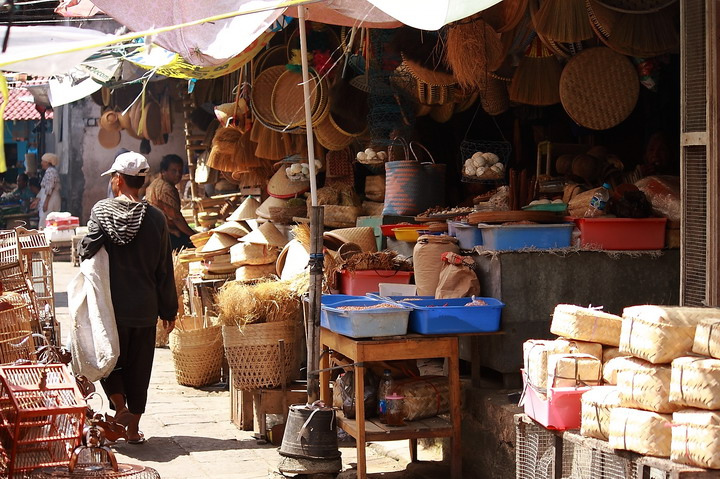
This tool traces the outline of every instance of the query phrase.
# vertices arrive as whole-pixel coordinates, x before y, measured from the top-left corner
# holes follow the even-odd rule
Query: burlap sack
[[[672,416],[648,411],[618,407],[613,409],[610,414],[609,443],[611,448],[628,450],[643,454],[660,457],[670,457],[672,434]]]
[[[621,317],[593,309],[567,304],[558,304],[554,311],[550,330],[554,334],[563,337],[615,346],[619,345],[622,322]]]
[[[611,359],[603,364],[603,379],[606,384],[613,385],[617,385],[617,375],[619,371],[640,367],[647,362],[630,356],[623,356]]]
[[[612,409],[620,406],[620,395],[617,387],[611,386],[599,386],[591,389],[582,395],[581,402],[581,435],[588,437],[592,437],[604,440],[608,440],[609,433],[610,413]]]
[[[673,414],[673,420],[671,454],[671,460],[678,463],[707,468],[720,469],[720,413],[713,411],[706,411],[694,409],[684,409]]]
[[[672,374],[670,388],[670,401],[680,406],[695,407],[708,410],[720,409],[720,359],[706,359],[694,357],[682,357],[672,361]]]
[[[713,318],[701,321],[697,326],[692,350],[694,353],[715,358],[720,358],[720,319]]]
[[[621,407],[641,409],[661,413],[672,413],[679,408],[670,402],[670,391],[671,367],[667,365],[654,365],[650,363],[644,362],[617,372],[617,386],[620,392]]]
[[[450,251],[450,252],[459,253],[459,249],[456,238],[445,235],[424,235],[419,237],[413,251],[413,255],[414,275],[417,288],[417,294],[420,296],[434,296],[437,288],[441,268],[443,263],[441,259],[442,253]]]
[[[365,180],[365,197],[371,201],[379,202],[383,202],[385,198],[385,175],[378,175],[376,176],[367,176]]]
[[[600,360],[593,356],[587,354],[573,353],[565,354],[553,354],[548,357],[548,387],[576,387],[599,386],[602,381],[602,368]]]
[[[623,312],[623,321],[621,333],[620,346],[621,351],[657,364],[668,363],[692,350],[696,327],[702,320],[717,314],[717,309],[643,305],[625,308]]]

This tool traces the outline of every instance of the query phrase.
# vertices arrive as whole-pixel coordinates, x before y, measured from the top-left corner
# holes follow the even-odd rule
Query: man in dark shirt
[[[110,288],[120,342],[120,354],[115,368],[101,383],[116,412],[115,419],[127,427],[128,443],[141,444],[146,440],[139,428],[139,421],[145,409],[154,353],[157,317],[162,320],[164,328],[169,332],[173,329],[178,308],[168,230],[164,214],[138,196],[149,168],[146,159],[138,153],[128,152],[117,157],[111,168],[102,175],[112,175],[111,182],[115,198],[100,200],[92,209],[88,224],[89,234],[81,241],[80,254],[81,259],[89,259],[104,245],[108,254],[110,266]]]

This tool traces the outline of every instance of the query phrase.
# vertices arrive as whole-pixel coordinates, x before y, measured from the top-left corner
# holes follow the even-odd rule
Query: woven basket
[[[720,359],[707,359],[692,357],[682,357],[672,361],[672,379],[670,385],[670,401],[678,405],[710,410],[720,409]]]
[[[176,380],[181,385],[195,387],[200,387],[217,383],[221,378],[221,371],[223,359],[223,348],[221,327],[217,325],[203,328],[185,330],[177,328],[170,333],[169,344],[175,366]]]
[[[592,389],[582,395],[581,402],[581,435],[588,437],[592,437],[604,440],[608,440],[609,432],[610,414],[613,409],[620,406],[620,395],[617,387],[609,386],[600,386]]]
[[[295,223],[294,217],[307,217],[307,206],[303,205],[302,206],[286,207],[269,207],[269,213],[270,219],[273,223],[282,224],[288,224]]]
[[[605,130],[617,125],[628,117],[635,107],[639,94],[639,84],[637,72],[628,58],[605,47],[599,47],[585,50],[571,58],[563,70],[560,79],[560,99],[565,110],[572,119],[581,126],[597,130]]]
[[[575,353],[568,353],[564,354],[553,354],[548,357],[548,387],[575,387],[598,386],[602,383],[602,366],[600,360],[593,356],[587,354]]]
[[[626,354],[620,352],[619,348],[615,347],[603,347],[602,358],[603,365],[604,364],[613,359],[620,357],[626,356]]]
[[[550,331],[554,334],[569,338],[615,346],[619,345],[622,322],[621,317],[593,309],[567,304],[558,304],[554,311]]]
[[[232,372],[234,385],[238,390],[250,390],[262,388],[269,388],[281,386],[284,368],[285,381],[293,380],[293,367],[295,360],[294,346],[296,325],[294,321],[283,321],[281,322],[245,324],[241,329],[236,326],[222,326],[222,332],[225,352],[229,366]],[[283,365],[280,361],[280,350],[278,342],[281,338],[285,342],[285,360]]]
[[[19,359],[29,360],[35,359],[34,348],[34,343],[32,339],[32,328],[30,312],[27,305],[20,295],[15,293],[4,293],[1,298],[13,305],[11,308],[0,311],[0,364],[5,364],[14,362]]]
[[[353,206],[324,205],[324,225],[331,227],[338,228],[355,227],[357,219],[362,213],[362,208]]]
[[[699,323],[696,329],[692,351],[693,353],[720,359],[720,319],[705,319]]]
[[[623,312],[623,323],[621,333],[620,347],[621,351],[657,364],[668,363],[692,350],[696,327],[699,322],[717,312],[709,308],[692,308],[643,305],[625,308]]]
[[[629,369],[633,369],[641,366],[647,363],[640,359],[629,356],[622,356],[615,358],[609,360],[603,364],[603,379],[606,384],[613,385],[617,385],[617,376],[618,372]]]
[[[673,413],[673,420],[671,454],[672,461],[684,464],[706,468],[720,469],[720,413],[689,409]]]
[[[530,339],[523,344],[524,368],[530,384],[538,389],[542,390],[547,388],[548,374],[548,356],[554,354],[562,354],[570,352],[569,343],[564,341],[536,340]]]
[[[337,151],[342,150],[350,145],[353,141],[354,137],[347,134],[340,129],[331,115],[326,115],[322,120],[318,122],[313,131],[317,140],[322,146],[330,151]]]
[[[261,72],[255,80],[250,96],[252,110],[255,115],[262,125],[273,130],[283,129],[285,126],[277,121],[273,113],[272,104],[272,93],[277,81],[286,70],[284,65],[276,65],[268,68]]]
[[[276,123],[285,125],[291,128],[305,126],[305,109],[302,76],[299,72],[295,72],[290,70],[285,70],[278,78],[273,88],[271,95],[271,107],[274,119]],[[315,113],[320,104],[321,93],[323,93],[319,86],[318,80],[315,75],[310,75],[310,103],[312,107],[312,112]]]
[[[671,367],[667,365],[653,365],[649,363],[644,363],[628,369],[622,370],[617,372],[617,386],[620,391],[621,407],[642,409],[660,413],[672,413],[679,408],[670,402]]]
[[[624,408],[614,408],[610,413],[609,444],[611,448],[628,450],[652,456],[669,457],[671,448],[672,430],[671,426],[673,416],[646,411]]]

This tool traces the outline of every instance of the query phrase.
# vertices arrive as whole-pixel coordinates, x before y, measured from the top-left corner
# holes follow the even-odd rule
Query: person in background
[[[39,194],[41,190],[41,184],[39,179],[35,177],[29,179],[29,183],[28,186],[31,191],[33,195],[33,199],[30,202],[28,208],[29,211],[37,210],[39,205]]]
[[[128,444],[142,444],[146,440],[139,428],[140,419],[145,410],[155,348],[156,324],[159,316],[167,333],[173,330],[178,305],[167,224],[163,213],[140,198],[139,189],[144,183],[149,166],[144,156],[133,151],[118,156],[110,169],[101,175],[112,175],[113,199],[102,199],[92,207],[87,234],[81,242],[79,252],[82,261],[91,258],[104,246],[108,254],[111,298],[120,342],[120,352],[115,368],[101,383],[116,412],[115,420],[126,427]]]
[[[110,199],[114,198],[114,194],[112,190],[112,179],[111,179],[108,184],[107,189],[107,198]],[[115,161],[119,155],[131,151],[125,148],[119,148],[115,153],[115,155],[113,161]]]
[[[39,227],[44,228],[48,213],[52,212],[59,211],[61,207],[60,184],[59,174],[56,168],[59,160],[58,156],[53,153],[45,153],[41,159],[41,168],[45,171],[41,182],[41,186],[39,208]]]
[[[28,204],[37,196],[31,190],[28,184],[29,178],[25,173],[22,173],[17,176],[17,186],[13,191],[3,194],[0,199],[0,203],[15,203]]]
[[[148,202],[159,209],[164,213],[167,220],[171,244],[174,251],[184,248],[193,248],[190,236],[196,233],[188,225],[181,212],[180,194],[176,186],[181,181],[184,163],[178,155],[170,154],[163,157],[160,164],[160,177],[156,178],[146,189],[145,197]]]

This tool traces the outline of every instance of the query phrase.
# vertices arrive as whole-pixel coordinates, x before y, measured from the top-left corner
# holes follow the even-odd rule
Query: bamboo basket
[[[589,354],[571,353],[567,354],[556,354],[548,356],[548,387],[575,387],[598,386],[602,383],[602,366],[599,359]]]
[[[603,364],[604,364],[615,358],[626,356],[626,354],[620,352],[619,348],[615,347],[603,347],[602,356],[602,360]]]
[[[591,389],[582,395],[581,400],[581,435],[588,437],[592,437],[608,441],[609,436],[610,414],[613,409],[620,406],[620,393],[617,387],[611,386],[602,386]]]
[[[530,384],[541,390],[548,388],[548,356],[555,354],[569,354],[573,353],[586,354],[593,356],[599,359],[602,357],[602,346],[598,344],[578,341],[573,341],[560,338],[556,340],[529,340],[525,342],[523,346],[524,360],[524,368],[527,373]]]
[[[713,411],[703,411],[691,409],[679,411],[673,414],[672,442],[671,447],[671,460],[678,463],[713,469],[720,469],[720,413]]]
[[[667,365],[653,365],[649,363],[638,364],[634,367],[622,370],[617,373],[617,386],[620,392],[621,407],[641,409],[661,413],[672,413],[679,408],[670,402],[671,367]]]
[[[671,426],[673,416],[646,411],[619,407],[613,409],[610,415],[609,444],[612,448],[632,451],[642,454],[660,457],[670,457],[672,435]]]
[[[715,358],[720,360],[720,319],[706,319],[700,322],[697,326],[692,349],[694,353]]]
[[[13,306],[8,309],[0,311],[0,364],[12,363],[20,359],[27,360],[35,360],[35,354],[34,343],[32,339],[32,325],[30,311],[22,296],[16,293],[8,293],[2,294],[2,299]]]
[[[621,351],[657,364],[668,363],[692,350],[696,327],[700,321],[717,312],[713,309],[703,308],[671,307],[645,305],[625,308],[623,312],[623,321],[620,342]]]
[[[711,410],[720,409],[720,359],[706,359],[694,357],[682,357],[672,361],[672,375],[670,387],[670,401],[680,406],[696,407],[702,409]]]
[[[640,359],[629,356],[621,356],[610,360],[603,364],[603,379],[606,384],[613,385],[617,385],[617,376],[618,372],[629,369],[632,369],[640,367],[647,362]]]
[[[550,329],[552,333],[563,337],[615,346],[619,346],[622,323],[621,317],[593,309],[567,304],[558,304],[555,309]]]
[[[241,327],[235,326],[221,326],[225,352],[229,366],[232,372],[234,387],[240,390],[250,390],[262,388],[273,388],[281,385],[283,378],[288,382],[293,379],[293,365],[295,361],[295,321],[283,321],[267,323],[248,323]],[[282,364],[280,358],[280,347],[278,341],[282,339],[285,344],[285,357]]]
[[[223,357],[223,347],[221,329],[220,325],[210,325],[206,316],[202,319],[195,317],[186,317],[178,319],[176,327],[169,335],[169,346],[172,354],[177,383],[185,386],[200,387],[220,382]]]

